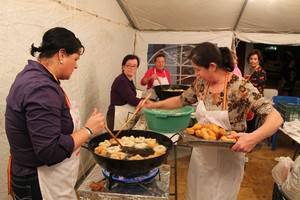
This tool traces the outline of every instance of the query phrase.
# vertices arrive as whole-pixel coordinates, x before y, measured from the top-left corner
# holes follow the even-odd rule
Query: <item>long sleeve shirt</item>
[[[48,165],[52,165],[58,163],[71,156],[74,146],[74,142],[70,134],[73,132],[73,124],[69,109],[65,101],[65,96],[63,91],[59,84],[49,72],[39,63],[35,61],[29,60],[27,65],[17,76],[9,91],[6,101],[7,102],[5,116],[5,127],[7,136],[10,146],[10,152],[12,156],[12,174],[19,176],[30,175],[36,173],[37,166]]]
[[[127,104],[131,105],[132,106],[137,106],[139,103],[141,99],[136,97],[136,89],[134,84],[133,81],[128,79],[124,73],[122,73],[115,79],[111,87],[110,100],[110,106],[109,106],[107,115],[110,120],[113,121],[115,109],[114,106],[121,106]],[[114,122],[109,122],[112,123],[111,125],[113,128],[113,123]]]
[[[227,101],[229,120],[233,131],[234,130],[240,132],[246,131],[246,122],[247,112],[251,106],[255,114],[262,116],[263,121],[267,115],[274,109],[270,101],[262,97],[262,94],[248,81],[241,77],[239,77],[233,74],[231,79],[228,83],[227,88]],[[212,93],[210,92],[205,96],[206,91],[205,89],[208,83],[202,79],[197,79],[192,83],[191,87],[182,93],[181,98],[183,105],[190,105],[195,103],[198,101],[198,97],[204,97],[205,95],[204,101],[206,109],[211,111],[214,110],[222,110],[224,99],[224,90],[220,93]]]
[[[251,75],[249,79],[249,80],[253,85],[253,86],[257,88],[260,93],[263,94],[265,84],[266,80],[266,73],[264,69],[261,69],[263,68],[259,66]]]

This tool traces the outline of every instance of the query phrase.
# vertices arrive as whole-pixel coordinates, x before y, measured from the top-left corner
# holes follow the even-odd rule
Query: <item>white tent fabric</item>
[[[62,81],[62,85],[71,99],[79,103],[81,118],[85,121],[95,106],[105,114],[110,100],[109,97],[111,84],[115,77],[121,73],[121,63],[123,58],[126,54],[133,53],[135,30],[129,26],[129,22],[116,1],[108,0],[67,0],[63,1],[51,0],[28,0],[24,1],[14,0],[5,0],[1,1],[0,16],[0,42],[1,46],[0,55],[0,72],[1,76],[0,93],[0,145],[1,149],[0,154],[1,175],[0,186],[0,199],[7,199],[6,174],[7,159],[9,148],[5,133],[4,123],[5,101],[11,84],[18,72],[23,69],[28,59],[34,59],[29,52],[30,46],[33,42],[37,47],[40,44],[43,33],[50,28],[57,26],[65,27],[73,31],[87,49],[78,62],[78,69],[75,70],[70,80],[66,81]],[[91,154],[83,151],[82,149],[84,159],[81,164],[88,165],[92,159],[87,156]]]
[[[299,46],[300,44],[300,34],[293,34],[265,33],[251,33],[235,32],[235,37],[243,41],[251,43],[263,43],[268,44],[287,45],[295,45]]]
[[[257,32],[270,33],[300,33],[300,1],[294,0],[248,0],[245,7],[244,11],[242,12],[240,20],[235,30],[234,31],[259,33]],[[227,1],[222,1],[226,4],[227,4]]]
[[[125,8],[134,25],[139,30],[166,30],[181,31],[185,30],[194,31],[206,31],[210,30],[217,31],[227,31],[253,32],[294,33],[300,33],[300,1],[294,0],[225,0],[213,0],[209,1],[205,0],[185,0],[184,2],[180,0],[154,0],[150,1],[130,0],[119,0],[118,2]]]
[[[292,0],[213,0],[209,1],[205,0],[185,0],[184,2],[180,0],[154,0],[150,1],[130,0],[117,0],[123,8],[134,27],[141,31],[196,31],[200,32],[204,31],[228,31],[237,32],[236,37],[241,40],[256,42],[260,42],[272,44],[290,44],[299,45],[300,35],[300,1]]]
[[[85,120],[94,107],[98,107],[102,112],[106,112],[109,101],[110,87],[114,79],[121,71],[121,61],[126,54],[135,53],[141,58],[141,66],[138,71],[136,83],[139,87],[139,80],[147,68],[147,52],[148,44],[190,44],[208,41],[216,43],[220,46],[231,46],[231,42],[234,37],[245,41],[278,44],[300,45],[300,0],[177,0],[80,0],[2,0],[0,10],[0,42],[1,46],[0,55],[0,72],[2,80],[0,87],[0,158],[1,169],[6,168],[6,160],[9,148],[5,134],[4,123],[5,101],[9,88],[17,73],[24,67],[27,59],[31,58],[29,51],[31,43],[38,45],[44,32],[50,28],[57,26],[62,26],[70,29],[79,37],[86,48],[86,52],[79,61],[79,68],[74,73],[71,80],[62,83],[70,98],[77,101],[81,110],[81,117]],[[6,199],[6,174],[1,170],[0,199]]]
[[[138,30],[146,31],[147,30],[172,31],[217,31],[232,30],[236,20],[243,5],[243,1],[231,0],[211,0],[213,1],[201,0],[159,0],[144,1],[136,0],[120,0],[120,1],[126,10],[132,21]],[[224,8],[226,7],[231,9],[219,9]]]

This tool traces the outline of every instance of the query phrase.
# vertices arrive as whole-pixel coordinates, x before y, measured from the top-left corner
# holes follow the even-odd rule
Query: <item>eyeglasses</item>
[[[125,65],[125,67],[130,68],[137,68],[137,65]]]

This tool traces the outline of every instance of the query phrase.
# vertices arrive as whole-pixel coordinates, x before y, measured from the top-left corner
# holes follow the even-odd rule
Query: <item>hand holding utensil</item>
[[[141,109],[145,103],[151,96],[151,94],[148,94],[144,100],[142,100],[143,102],[138,106],[133,114],[122,126],[118,132],[117,132],[116,136],[117,138],[120,133],[128,124],[136,115]]]

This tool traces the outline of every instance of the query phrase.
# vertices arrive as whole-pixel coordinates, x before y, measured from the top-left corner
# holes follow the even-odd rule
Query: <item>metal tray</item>
[[[202,139],[196,136],[188,134],[184,130],[181,134],[182,141],[180,141],[184,144],[190,145],[193,146],[206,145],[211,146],[226,147],[230,148],[231,147],[236,143],[232,142],[228,142],[217,140],[213,141]]]

